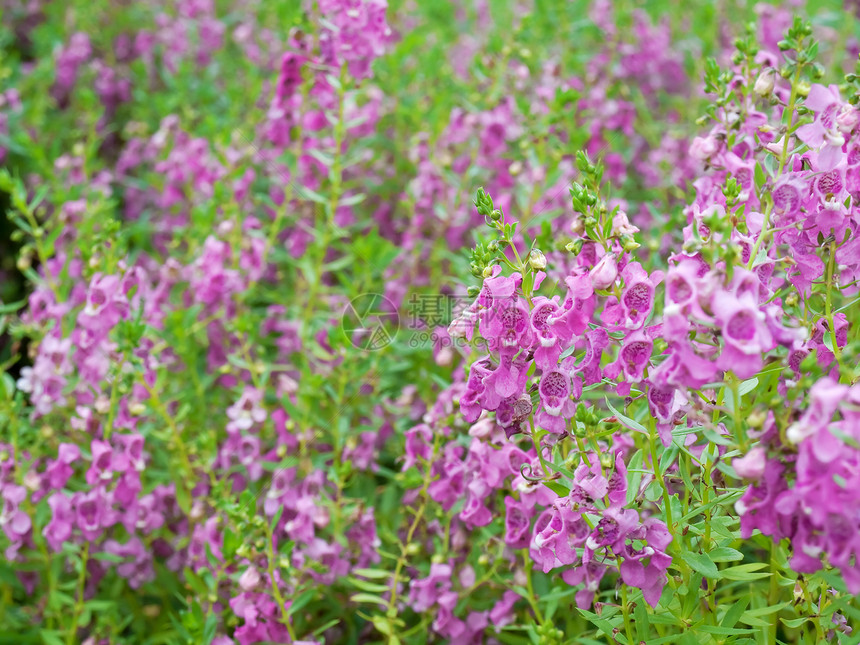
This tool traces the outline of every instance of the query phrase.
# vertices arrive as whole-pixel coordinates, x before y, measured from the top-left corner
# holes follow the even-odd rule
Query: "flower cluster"
[[[815,30],[785,7],[758,6],[719,21],[705,2],[681,16],[609,3],[455,2],[455,23],[432,3],[332,0],[243,3],[185,0],[75,6],[4,2],[0,41],[0,198],[10,226],[0,228],[0,531],[4,634],[16,642],[369,643],[724,642],[848,642],[860,590],[860,453],[856,302],[860,272],[860,73],[841,77],[845,49],[857,53],[853,19],[833,31],[831,14],[819,14]],[[433,348],[401,323],[409,314]],[[407,311],[432,299],[434,311]]]

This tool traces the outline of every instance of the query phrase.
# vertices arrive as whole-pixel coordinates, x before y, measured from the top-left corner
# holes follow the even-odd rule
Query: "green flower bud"
[[[581,251],[584,242],[580,239],[576,240],[572,241],[565,245],[565,249],[569,252],[577,256]]]
[[[529,255],[528,262],[532,269],[536,270],[542,270],[546,268],[547,264],[546,258],[542,252],[538,249],[532,249]]]

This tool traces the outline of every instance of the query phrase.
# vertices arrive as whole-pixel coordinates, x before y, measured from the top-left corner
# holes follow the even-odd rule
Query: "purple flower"
[[[32,527],[32,522],[30,517],[24,510],[20,509],[20,505],[27,497],[27,489],[23,486],[11,484],[3,486],[0,491],[3,501],[2,513],[0,511],[0,524],[10,541],[14,543],[24,540],[28,535]]]
[[[52,550],[57,551],[61,550],[62,544],[71,538],[75,517],[71,499],[61,491],[50,496],[47,501],[51,511],[51,519],[45,526],[42,533]]]
[[[246,387],[238,401],[228,408],[226,412],[227,416],[230,420],[229,429],[233,429],[241,431],[249,430],[255,424],[263,423],[268,416],[265,410],[260,404],[263,397],[263,393],[252,387]]]
[[[575,596],[575,601],[578,608],[583,609],[590,609],[593,603],[595,595],[599,588],[600,583],[607,570],[607,566],[597,562],[591,561],[587,563],[565,570],[562,574],[562,578],[568,585],[575,586],[584,583],[584,588],[577,592]]]
[[[62,489],[74,472],[71,464],[80,458],[80,451],[77,445],[69,443],[61,443],[58,449],[58,456],[56,460],[52,461],[45,471],[45,477],[52,489]]]
[[[632,262],[625,267],[621,274],[625,285],[620,300],[625,326],[629,329],[638,329],[642,327],[652,311],[655,286],[661,282],[663,277],[661,271],[654,271],[650,277],[638,262]]]
[[[727,292],[721,291],[714,296],[713,306],[718,323],[720,324],[725,344],[717,365],[723,369],[733,371],[739,378],[746,379],[751,377],[762,368],[762,354],[774,348],[773,337],[766,323],[766,318],[756,304],[751,295],[745,294],[739,297]]]
[[[815,83],[811,89],[803,105],[817,114],[813,123],[801,126],[797,131],[797,137],[812,148],[821,149],[817,159],[823,169],[829,169],[835,166],[842,154],[842,148],[845,142],[845,134],[850,134],[860,120],[860,113],[851,105],[842,101],[838,89],[835,85],[825,87]]]
[[[594,290],[603,290],[608,289],[614,284],[618,274],[617,264],[614,253],[606,253],[601,259],[591,270],[589,274]]]
[[[519,502],[512,497],[508,496],[505,499],[506,516],[505,521],[505,543],[516,549],[520,549],[528,547],[531,538],[530,525],[530,520],[532,513],[531,509],[527,509]]]
[[[739,476],[745,479],[758,480],[764,475],[766,463],[766,451],[760,446],[754,446],[747,454],[742,457],[737,457],[732,460],[731,464]]]

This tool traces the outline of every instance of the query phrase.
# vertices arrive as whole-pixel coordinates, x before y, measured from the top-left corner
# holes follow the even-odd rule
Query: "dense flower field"
[[[59,645],[248,645],[264,643],[799,644],[860,642],[860,43],[860,6],[839,0],[761,4],[732,0],[628,2],[548,0],[0,0],[0,464],[0,643]]]

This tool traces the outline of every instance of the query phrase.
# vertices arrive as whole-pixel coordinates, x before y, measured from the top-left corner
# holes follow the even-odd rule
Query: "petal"
[[[828,107],[838,101],[838,96],[835,96],[831,89],[819,84],[815,84],[811,88],[809,93],[804,103],[804,106],[816,112],[822,112]]]

